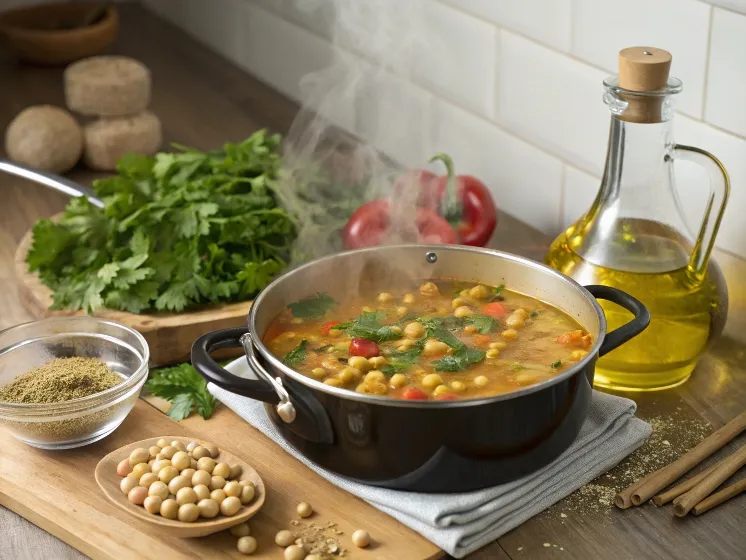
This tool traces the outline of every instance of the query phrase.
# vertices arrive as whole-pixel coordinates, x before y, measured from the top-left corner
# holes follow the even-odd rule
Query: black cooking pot
[[[590,402],[596,360],[646,329],[650,314],[640,302],[620,290],[604,286],[583,287],[567,277],[535,261],[496,251],[460,246],[425,246],[409,245],[358,250],[322,258],[295,269],[276,279],[255,299],[248,317],[248,328],[232,328],[206,334],[194,342],[191,362],[204,378],[228,391],[265,402],[265,409],[287,442],[318,465],[348,478],[371,485],[428,492],[460,492],[508,482],[545,466],[570,446],[584,422]],[[587,356],[554,378],[505,394],[486,398],[445,401],[411,401],[364,394],[327,385],[292,370],[269,352],[261,340],[273,318],[290,303],[322,291],[335,296],[376,289],[382,290],[409,280],[416,282],[433,278],[448,278],[496,285],[503,283],[510,289],[540,299],[570,314],[593,336],[594,343]],[[242,379],[224,370],[209,355],[220,348],[243,346],[250,366],[259,379]],[[609,300],[633,312],[634,320],[610,333],[606,333],[606,320],[596,298]]]

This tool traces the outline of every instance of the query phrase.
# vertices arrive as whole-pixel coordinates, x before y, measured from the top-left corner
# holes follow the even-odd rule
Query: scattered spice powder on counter
[[[0,402],[25,404],[38,403],[58,403],[88,396],[101,392],[123,382],[124,379],[111,370],[103,361],[94,358],[72,357],[70,358],[57,358],[18,377],[0,389]]]

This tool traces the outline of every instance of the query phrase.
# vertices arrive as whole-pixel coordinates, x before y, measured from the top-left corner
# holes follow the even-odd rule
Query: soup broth
[[[296,371],[326,384],[362,393],[406,399],[452,400],[494,396],[549,379],[585,357],[593,338],[567,314],[541,301],[500,287],[446,280],[434,280],[411,286],[393,286],[385,292],[364,293],[353,298],[321,293],[289,305],[271,322],[263,341],[271,352]]]

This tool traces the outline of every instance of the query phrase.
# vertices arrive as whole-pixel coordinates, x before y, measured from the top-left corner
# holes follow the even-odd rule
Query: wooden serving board
[[[188,429],[170,419],[148,403],[139,399],[123,424],[111,435],[99,442],[76,450],[44,451],[22,444],[0,426],[0,504],[18,513],[95,560],[140,560],[144,558],[158,558],[172,560],[246,558],[236,550],[236,538],[224,532],[206,537],[186,539],[171,536],[154,525],[139,520],[110,502],[97,485],[94,476],[95,466],[105,455],[131,442],[168,435],[191,437],[210,441],[253,466],[266,484],[266,499],[262,509],[250,521],[251,533],[258,541],[259,546],[252,558],[282,560],[284,550],[274,543],[274,536],[280,529],[292,529],[291,520],[296,519],[295,508],[300,501],[307,501],[314,507],[314,515],[301,523],[314,522],[321,524],[333,521],[344,534],[334,536],[348,552],[344,558],[355,560],[407,559],[416,560],[442,557],[442,551],[392,518],[319,477],[225,407],[220,407],[213,418],[198,424],[203,430]],[[351,533],[360,527],[370,532],[374,543],[366,549],[356,549],[351,542]]]
[[[95,315],[121,323],[140,332],[148,342],[151,356],[150,363],[154,366],[164,365],[189,361],[191,347],[196,338],[208,332],[231,327],[244,326],[251,302],[242,302],[206,307],[200,310],[178,313],[136,314],[106,309],[97,311]],[[19,298],[24,308],[36,318],[59,316],[82,315],[83,311],[51,310],[52,301],[52,291],[44,285],[36,274],[30,272],[26,263],[26,256],[33,240],[30,230],[22,239],[16,250],[14,264],[17,281]],[[230,349],[215,353],[218,358],[236,357],[242,351]]]

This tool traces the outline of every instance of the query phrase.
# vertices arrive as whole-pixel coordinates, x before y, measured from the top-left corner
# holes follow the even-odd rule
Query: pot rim
[[[605,315],[597,300],[588,290],[571,278],[548,266],[533,260],[510,253],[492,249],[459,245],[434,245],[416,244],[404,245],[400,244],[374,247],[341,252],[315,259],[281,275],[260,292],[253,302],[247,318],[252,343],[262,356],[272,367],[307,387],[327,393],[337,397],[375,405],[411,408],[424,408],[437,407],[448,408],[478,406],[521,397],[547,388],[560,383],[584,370],[590,361],[596,358],[607,332],[607,324]],[[372,253],[383,250],[395,250],[398,249],[420,249],[426,252],[444,250],[453,250],[499,257],[531,268],[548,272],[583,297],[591,304],[595,311],[599,322],[599,333],[594,343],[584,358],[562,373],[546,380],[517,390],[488,397],[442,401],[407,400],[384,396],[364,394],[328,385],[304,375],[290,368],[268,350],[259,337],[254,335],[256,331],[256,314],[266,296],[276,285],[297,273],[310,268],[320,266],[343,255],[358,253]]]

